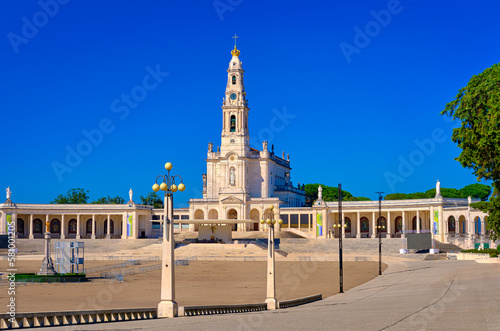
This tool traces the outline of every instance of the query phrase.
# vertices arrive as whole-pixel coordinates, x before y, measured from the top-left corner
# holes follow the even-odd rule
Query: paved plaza
[[[175,318],[101,324],[68,326],[63,330],[300,330],[498,330],[500,326],[500,307],[497,300],[500,296],[498,277],[500,273],[500,264],[481,264],[470,261],[429,260],[417,261],[398,261],[394,260],[380,277],[346,292],[311,304],[282,310],[251,313]],[[64,328],[40,328],[59,330]]]

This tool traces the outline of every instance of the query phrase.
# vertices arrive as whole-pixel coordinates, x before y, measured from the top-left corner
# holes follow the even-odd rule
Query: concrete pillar
[[[356,238],[361,238],[360,220],[360,212],[357,212],[356,227]]]
[[[372,238],[376,238],[377,237],[376,232],[376,213],[374,212],[372,212],[372,219],[371,236]]]
[[[405,216],[406,212],[404,211],[402,211],[402,236],[400,237],[405,238],[406,236],[406,221]]]
[[[61,214],[61,234],[60,239],[65,239],[65,215],[63,214]]]
[[[127,212],[124,212],[122,216],[122,230],[121,239],[127,239],[127,227],[128,217]]]
[[[444,227],[445,229],[444,222],[443,209],[442,205],[440,206],[438,206],[438,211],[439,233],[440,241],[443,242],[445,241],[445,237],[444,232],[445,234]]]
[[[389,210],[387,213],[387,231],[386,236],[387,238],[391,238],[392,237],[391,214]]]
[[[107,217],[107,228],[106,239],[110,239],[111,238],[110,234],[111,224],[110,214],[108,214]]]
[[[416,227],[417,233],[420,233],[421,228],[420,219],[420,213],[418,209],[416,212]]]
[[[80,220],[80,216],[82,215],[78,214],[77,215],[77,226],[76,239],[81,239],[81,232],[80,227],[81,225]]]
[[[30,222],[29,239],[34,239],[33,226],[34,226],[33,222],[34,224],[34,215],[32,214],[30,214]]]
[[[96,239],[96,225],[95,214],[92,214],[92,230],[91,239]]]

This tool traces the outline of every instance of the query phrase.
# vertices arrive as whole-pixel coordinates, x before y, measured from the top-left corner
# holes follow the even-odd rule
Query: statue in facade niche
[[[207,185],[207,174],[202,174],[203,186],[205,189]]]
[[[230,177],[230,183],[231,185],[235,185],[235,175],[234,168],[231,168]]]

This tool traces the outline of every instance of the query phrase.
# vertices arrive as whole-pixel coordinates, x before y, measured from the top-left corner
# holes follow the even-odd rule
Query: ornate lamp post
[[[382,250],[381,231],[383,229],[385,229],[385,226],[382,226],[381,223],[381,209],[382,193],[385,193],[383,192],[375,192],[379,194],[379,215],[377,224],[376,229],[377,227],[377,232],[379,240],[379,275],[382,275]]]
[[[178,314],[178,306],[175,300],[175,270],[174,251],[175,245],[173,219],[173,193],[177,191],[185,191],[185,186],[182,182],[182,177],[175,175],[169,175],[173,165],[168,161],[165,165],[168,174],[158,176],[152,188],[155,193],[161,190],[165,192],[164,201],[163,237],[162,250],[162,254],[161,301],[158,306],[157,316],[160,318],[167,317],[176,317]],[[180,179],[181,183],[177,186],[175,183],[176,176]],[[158,184],[158,178],[161,178],[161,184]]]
[[[272,310],[278,308],[278,302],[276,298],[275,270],[275,257],[274,234],[274,227],[275,223],[282,224],[282,219],[275,220],[275,215],[273,211],[274,205],[269,206],[270,211],[268,214],[264,214],[262,219],[260,221],[261,224],[267,223],[269,232],[268,239],[267,279],[267,297],[265,301],[267,305],[267,309]]]

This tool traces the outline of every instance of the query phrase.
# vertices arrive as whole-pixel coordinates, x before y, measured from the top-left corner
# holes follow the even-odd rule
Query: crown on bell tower
[[[240,54],[240,49],[239,51],[236,47],[236,45],[233,50],[231,52],[232,56],[237,56],[237,58]]]

